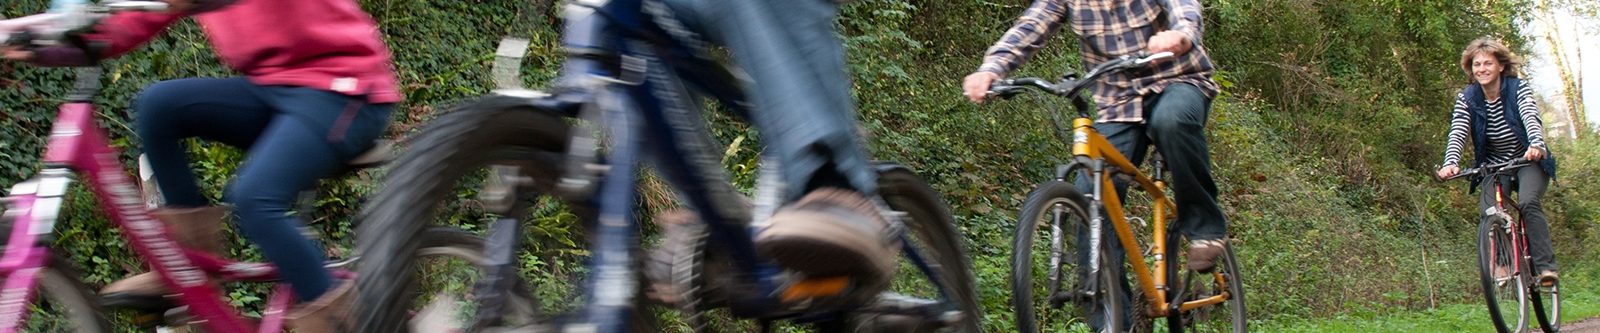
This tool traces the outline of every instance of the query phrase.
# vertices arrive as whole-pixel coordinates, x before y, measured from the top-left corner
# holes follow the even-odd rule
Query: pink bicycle
[[[165,326],[195,325],[209,332],[280,332],[293,297],[287,285],[278,281],[275,268],[266,263],[232,261],[182,247],[169,236],[164,225],[150,215],[137,183],[118,161],[120,153],[109,145],[106,132],[96,122],[91,101],[98,93],[102,70],[97,66],[79,67],[74,90],[59,109],[42,160],[44,168],[37,176],[13,186],[4,201],[3,223],[9,223],[11,232],[0,258],[0,275],[5,279],[0,294],[0,333],[25,332],[113,332],[101,304],[159,314]],[[145,300],[102,300],[79,279],[71,261],[49,251],[55,223],[74,175],[82,175],[103,210],[115,223],[136,255],[144,259],[178,295]],[[2,45],[34,45],[61,42],[91,50],[87,42],[70,34],[47,32],[80,30],[111,12],[123,10],[164,10],[162,1],[107,1],[63,14],[47,14],[11,21],[55,27],[7,32],[0,23],[0,36],[7,37]],[[482,240],[469,234],[445,232],[425,241],[423,255],[465,260],[467,266],[483,263]],[[259,318],[246,317],[230,303],[218,281],[276,283]],[[353,278],[353,273],[342,268],[356,261],[357,255],[345,260],[328,264],[336,278]],[[360,159],[350,165],[352,170],[375,165]],[[76,22],[79,26],[62,29],[62,22]]]

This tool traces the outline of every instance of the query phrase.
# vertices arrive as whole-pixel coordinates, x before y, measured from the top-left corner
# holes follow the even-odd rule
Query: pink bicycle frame
[[[1507,230],[1511,239],[1511,243],[1512,272],[1515,274],[1523,274],[1523,269],[1522,264],[1526,261],[1532,259],[1527,257],[1527,246],[1519,207],[1516,215],[1506,214],[1511,217],[1508,222],[1510,223]],[[1494,181],[1495,185],[1495,195],[1496,205],[1502,212],[1506,212],[1508,198],[1499,181]],[[1493,249],[1502,244],[1496,244],[1494,237],[1489,238],[1491,253],[1494,253]],[[1516,207],[1514,200],[1509,207]]]
[[[137,255],[146,260],[168,286],[181,293],[181,301],[196,318],[196,322],[210,332],[257,332],[256,325],[227,304],[220,289],[210,280],[210,276],[217,276],[224,280],[258,281],[275,281],[276,269],[264,263],[232,262],[197,251],[182,248],[168,234],[163,224],[150,215],[133,180],[118,161],[119,152],[109,146],[105,132],[95,124],[93,106],[87,103],[69,103],[62,106],[53,127],[43,161],[46,168],[38,177],[16,187],[9,199],[11,210],[6,216],[15,216],[12,233],[0,259],[0,274],[6,279],[0,293],[0,333],[18,332],[26,321],[39,273],[49,262],[49,250],[42,237],[51,234],[73,171],[88,176],[88,185]],[[273,290],[258,332],[279,332],[292,298],[286,284],[280,284]],[[335,269],[334,277],[348,278],[352,273]]]

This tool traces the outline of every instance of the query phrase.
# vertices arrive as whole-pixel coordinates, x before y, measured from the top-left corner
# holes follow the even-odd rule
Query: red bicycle
[[[117,159],[122,154],[110,146],[105,131],[96,124],[92,101],[98,93],[102,70],[97,66],[79,67],[75,89],[58,111],[42,160],[44,168],[37,176],[13,186],[4,202],[3,223],[9,223],[11,233],[0,256],[0,277],[5,278],[0,294],[0,333],[25,332],[113,332],[101,303],[162,315],[160,323],[169,326],[196,325],[210,332],[282,332],[285,316],[293,298],[287,284],[279,282],[275,268],[265,263],[231,261],[179,246],[169,235],[164,225],[151,216],[136,182]],[[83,176],[105,213],[113,220],[136,255],[144,259],[178,295],[174,298],[130,300],[101,300],[79,279],[71,261],[49,251],[53,230],[74,175]],[[11,32],[0,30],[5,45],[31,46],[49,43],[63,43],[88,48],[87,41],[58,31],[72,31],[94,26],[93,22],[112,12],[126,10],[165,10],[165,3],[152,1],[106,1],[61,14],[45,14],[3,23],[27,22],[29,28]],[[466,233],[429,232],[420,255],[467,260],[469,266],[483,263],[482,240]],[[229,302],[217,281],[276,283],[259,318],[246,317]],[[328,263],[335,278],[350,279],[355,275],[342,267],[356,261],[357,255],[343,261]],[[351,165],[352,170],[372,165]],[[41,24],[52,29],[33,29]],[[76,25],[63,28],[63,23]]]
[[[1459,174],[1442,180],[1462,178],[1474,179],[1483,182],[1485,195],[1494,195],[1494,205],[1482,212],[1478,233],[1479,265],[1480,279],[1491,319],[1499,333],[1530,332],[1529,309],[1544,332],[1558,332],[1560,328],[1560,300],[1559,283],[1541,284],[1533,276],[1532,258],[1529,251],[1519,207],[1505,187],[1518,168],[1530,165],[1526,159],[1518,158],[1511,161],[1462,170]]]

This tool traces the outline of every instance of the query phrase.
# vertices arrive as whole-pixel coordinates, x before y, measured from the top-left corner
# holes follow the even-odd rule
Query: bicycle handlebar
[[[1455,175],[1438,180],[1440,181],[1446,181],[1483,174],[1487,175],[1497,173],[1502,170],[1513,169],[1532,164],[1525,158],[1519,157],[1512,160],[1500,163],[1485,165],[1480,167],[1464,169]]]
[[[129,11],[165,11],[168,7],[167,3],[160,1],[106,0],[96,4],[88,4],[70,9],[63,13],[48,13],[29,16],[8,20],[0,20],[0,35],[5,36],[0,42],[0,46],[18,46],[29,47],[43,45],[52,45],[62,42],[69,32],[92,27],[98,20],[111,13]]]
[[[1093,82],[1102,76],[1109,73],[1141,68],[1154,61],[1169,59],[1175,56],[1170,52],[1162,52],[1153,54],[1141,54],[1128,55],[1107,61],[1091,69],[1083,79],[1077,79],[1077,73],[1068,73],[1063,75],[1061,81],[1055,82],[1039,78],[1028,77],[1000,80],[991,85],[988,95],[997,97],[1008,98],[1022,92],[1027,87],[1032,87],[1059,96],[1072,96],[1086,87],[1086,83]]]

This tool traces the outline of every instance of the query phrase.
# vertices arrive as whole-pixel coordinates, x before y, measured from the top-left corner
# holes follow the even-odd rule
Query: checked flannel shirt
[[[1200,2],[1195,0],[1036,0],[996,44],[989,48],[979,71],[992,72],[1004,77],[1031,57],[1066,22],[1079,37],[1085,61],[1090,64],[1098,64],[1117,57],[1144,51],[1149,40],[1159,32],[1169,30],[1182,32],[1191,44],[1190,50],[1170,61],[1155,65],[1149,70],[1107,74],[1090,87],[1099,110],[1098,122],[1145,122],[1143,96],[1161,92],[1168,84],[1185,83],[1195,85],[1210,98],[1216,97],[1219,87],[1211,78],[1214,68],[1203,46],[1203,22]]]

